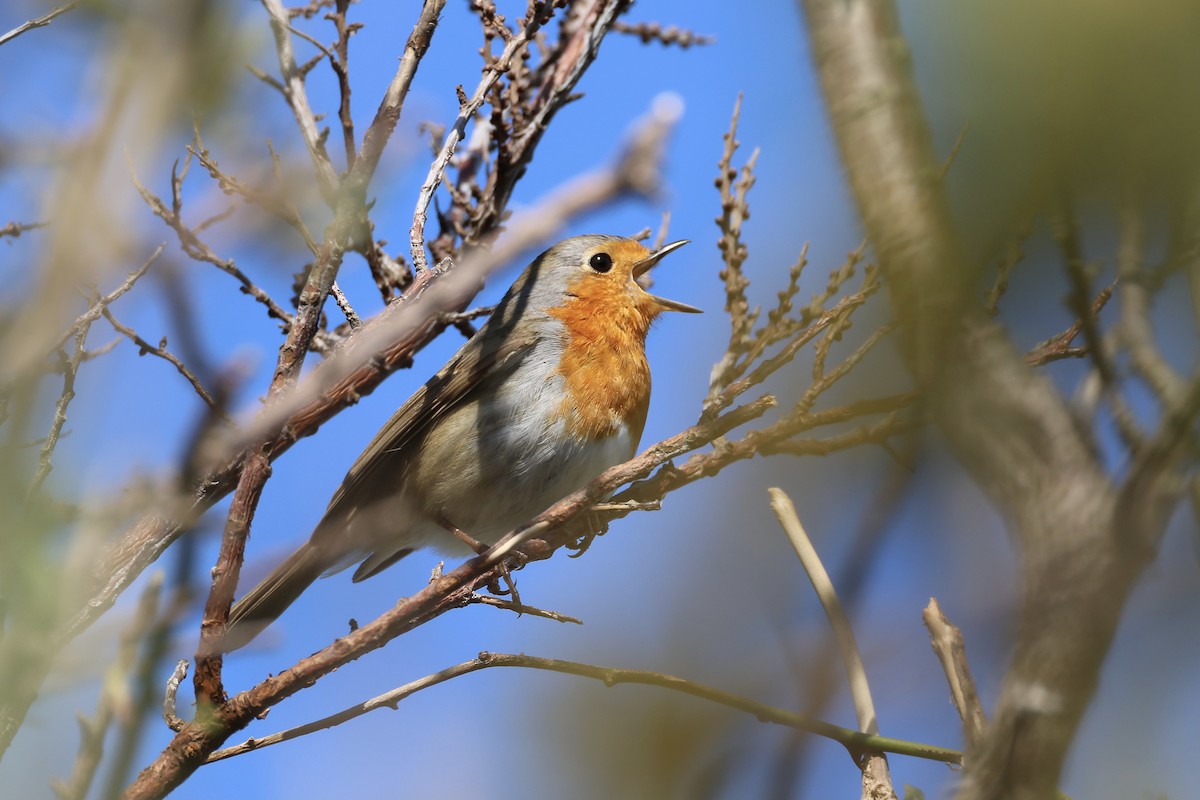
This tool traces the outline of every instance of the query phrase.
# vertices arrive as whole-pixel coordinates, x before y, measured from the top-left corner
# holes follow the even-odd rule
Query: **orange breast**
[[[643,302],[618,283],[602,280],[590,280],[585,276],[571,287],[572,297],[563,305],[548,311],[565,325],[566,342],[560,368],[567,390],[560,412],[567,421],[569,432],[582,439],[604,438],[613,435],[621,425],[627,426],[635,443],[640,437],[646,420],[651,384],[650,372],[645,353],[645,336],[657,310],[652,301]]]

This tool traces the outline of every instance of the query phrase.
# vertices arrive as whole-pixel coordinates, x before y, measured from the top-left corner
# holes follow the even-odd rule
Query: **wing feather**
[[[373,489],[373,478],[381,469],[388,473],[402,467],[409,454],[405,452],[409,445],[435,423],[481,387],[506,376],[537,343],[533,335],[509,335],[501,337],[487,337],[482,330],[461,348],[444,367],[411,396],[381,429],[351,467],[327,508],[325,520],[336,519],[341,511],[358,504],[360,492]]]

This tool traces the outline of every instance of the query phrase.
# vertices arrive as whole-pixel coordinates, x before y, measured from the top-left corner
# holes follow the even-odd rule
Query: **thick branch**
[[[852,188],[898,312],[909,366],[924,393],[932,417],[960,459],[1012,523],[1025,560],[1025,589],[1014,661],[1006,679],[993,726],[967,765],[960,797],[1044,798],[1054,793],[1063,762],[1082,713],[1090,700],[1124,600],[1146,560],[1120,552],[1113,527],[1114,491],[1094,453],[1091,442],[1049,380],[1032,372],[999,328],[976,306],[969,267],[955,233],[893,4],[887,0],[803,0],[823,90]]]

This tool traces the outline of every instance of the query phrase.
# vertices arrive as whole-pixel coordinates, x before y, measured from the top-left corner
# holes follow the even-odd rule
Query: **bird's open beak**
[[[636,264],[632,268],[632,276],[635,280],[655,266],[665,256],[675,250],[689,243],[690,240],[679,240],[666,245]],[[679,311],[690,313],[702,313],[702,309],[677,301],[671,300],[654,295],[649,295],[657,304],[665,310]]]

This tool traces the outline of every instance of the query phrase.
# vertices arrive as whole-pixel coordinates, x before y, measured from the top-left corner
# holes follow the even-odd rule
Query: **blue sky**
[[[287,701],[246,733],[259,736],[322,716],[489,649],[672,672],[793,709],[809,703],[796,666],[828,641],[824,620],[801,570],[767,508],[766,487],[785,487],[835,575],[875,489],[896,467],[883,453],[863,451],[822,459],[754,461],[667,497],[662,511],[623,520],[579,561],[559,557],[518,573],[523,600],[585,619],[582,628],[480,607],[445,615]],[[811,261],[802,297],[816,291],[861,236],[830,135],[795,3],[766,0],[737,15],[725,4],[664,0],[637,5],[627,18],[674,24],[717,37],[716,44],[684,51],[612,35],[578,88],[586,97],[560,112],[512,202],[520,210],[575,174],[611,161],[630,125],[662,91],[677,93],[687,109],[669,151],[666,192],[654,202],[629,201],[576,221],[566,233],[633,233],[672,211],[671,236],[694,241],[656,272],[657,292],[705,308],[703,317],[666,317],[649,336],[655,388],[644,445],[691,425],[727,335],[714,222],[720,207],[712,182],[734,101],[742,92],[741,158],[762,147],[747,236],[753,302],[770,303],[805,241]],[[175,794],[179,797],[440,796],[559,797],[763,796],[788,733],[691,700],[640,687],[605,688],[576,678],[495,670],[469,676],[333,730],[204,768]],[[921,467],[872,568],[857,626],[884,734],[957,747],[958,723],[919,618],[931,594],[962,627],[986,702],[995,696],[1002,670],[1018,576],[1002,525],[951,461],[935,457]],[[85,373],[55,478],[96,492],[171,468],[200,404],[166,364],[141,359],[125,344]],[[244,581],[247,585],[306,537],[350,463],[380,425],[461,343],[452,331],[422,353],[412,371],[402,372],[277,461],[254,524]],[[1179,727],[1188,701],[1132,703],[1116,691],[1090,712],[1077,752],[1065,789],[1080,796],[1186,795]],[[420,121],[450,122],[456,110],[453,86],[477,82],[479,33],[463,2],[450,2],[374,184],[376,233],[401,251],[429,153],[414,131]],[[0,85],[0,133],[84,130],[94,115],[97,59],[85,16],[68,17],[0,48],[0,72],[36,63],[27,80]],[[265,636],[263,645],[226,659],[226,685],[243,689],[324,645],[352,618],[368,620],[422,585],[437,558],[420,553],[371,581],[352,586],[346,573],[317,583]],[[1175,534],[1134,602],[1105,677],[1106,687],[1138,678],[1196,699],[1180,670],[1199,656],[1194,630],[1162,618],[1168,608],[1195,612],[1195,595],[1182,593],[1196,566],[1185,538]],[[249,412],[268,382],[279,338],[274,325],[229,277],[173,256],[201,308],[202,339],[214,363],[240,358],[256,367],[239,405]],[[76,743],[70,709],[91,709],[95,685],[64,678],[40,705],[0,769],[0,783],[21,796],[44,796],[46,776],[66,773]],[[234,107],[204,131],[213,155],[234,172],[262,163],[268,137],[285,157],[303,152],[289,112],[269,88],[240,76]],[[353,8],[365,27],[352,43],[357,130],[368,125],[413,21],[415,5],[373,1]],[[235,226],[231,234],[214,229],[211,240],[280,299],[304,260],[301,244]],[[966,115],[935,66],[954,52],[940,45],[928,11],[904,7],[922,89],[938,113],[937,141],[947,152]],[[839,746],[818,741],[790,797],[853,796],[859,777]],[[125,174],[114,168],[110,186],[114,207],[137,241],[124,270],[172,236],[137,200]],[[1064,327],[1059,291],[1019,291],[1011,320],[1021,341],[1035,342]],[[130,154],[143,180],[160,194],[191,133],[176,120],[159,146]],[[231,39],[267,72],[275,63],[264,11],[247,3]],[[170,331],[157,291],[143,286],[115,308],[150,340]],[[941,765],[894,757],[894,780],[945,797],[956,775]],[[36,217],[40,198],[19,180],[0,179],[0,222]],[[379,305],[361,260],[351,259],[339,281],[363,315]],[[36,252],[34,234],[0,248],[0,276],[18,281]],[[207,208],[220,199],[197,169],[188,182],[187,207]],[[313,105],[333,115],[334,82],[319,68],[310,88]],[[221,510],[207,518],[199,560],[212,563]],[[41,6],[16,2],[0,15],[3,30],[36,13]],[[851,727],[854,715],[841,690],[824,717]],[[522,264],[495,275],[479,302],[498,298]],[[638,764],[679,765],[673,783],[657,784]],[[1179,658],[1145,663],[1140,654],[1173,641]],[[168,731],[154,724],[142,763],[166,744]],[[978,175],[969,137],[955,174]],[[896,373],[888,350],[867,366],[879,376]],[[192,618],[169,660],[190,655]],[[79,648],[102,647],[103,626]],[[1131,744],[1129,730],[1156,727]],[[324,40],[330,27],[308,24]],[[1115,758],[1140,768],[1115,769]]]

